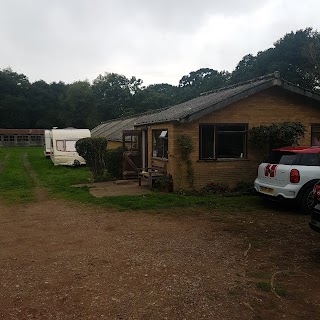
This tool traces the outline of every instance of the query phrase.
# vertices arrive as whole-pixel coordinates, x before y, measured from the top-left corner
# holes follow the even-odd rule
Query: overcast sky
[[[55,81],[63,81],[67,83],[87,79],[92,82],[98,75],[107,72],[115,72],[129,77],[134,76],[142,79],[145,85],[159,83],[169,83],[177,86],[182,76],[205,66],[220,71],[225,70],[232,71],[243,56],[249,53],[255,54],[273,46],[274,42],[289,32],[311,27],[320,31],[320,0],[241,0],[156,0],[0,0],[0,69],[10,67],[16,72],[25,74],[31,82],[42,79],[49,83]]]

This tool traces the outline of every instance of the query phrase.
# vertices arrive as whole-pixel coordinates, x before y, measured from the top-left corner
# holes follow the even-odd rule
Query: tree
[[[139,91],[139,88],[143,81],[134,77],[130,79],[126,78],[124,75],[120,75],[115,73],[105,73],[105,76],[100,75],[94,80],[93,85],[93,90],[97,98],[98,104],[98,112],[100,119],[107,120],[125,116],[130,115],[133,113],[131,106],[132,96]]]
[[[280,72],[281,77],[299,86],[320,91],[320,34],[311,28],[307,28],[288,33],[274,43],[274,47],[259,52],[255,55],[247,54],[241,59],[232,73],[205,68],[201,68],[186,75],[181,78],[177,87],[164,83],[142,87],[143,81],[135,77],[128,78],[116,73],[107,73],[100,75],[94,80],[92,85],[87,81],[78,81],[71,84],[66,84],[62,82],[47,84],[44,80],[37,81],[31,84],[26,76],[15,72],[9,68],[0,70],[0,127],[7,128],[48,128],[53,126],[64,127],[68,126],[92,128],[100,122],[120,117],[130,116],[139,113],[175,105],[197,97],[202,93],[217,89],[229,85],[253,79],[276,71]]]
[[[20,128],[29,127],[31,124],[31,118],[28,112],[28,108],[29,108],[27,96],[30,88],[30,83],[28,79],[25,75],[13,72],[11,68],[0,70],[0,126],[4,128],[14,128],[12,127]]]
[[[201,68],[201,69],[189,73],[189,74],[182,77],[179,82],[180,94],[183,97],[182,101],[185,101],[191,99],[200,95],[200,93],[210,91],[224,86],[227,84],[229,77],[229,73],[225,71],[219,72],[215,70],[208,68]]]
[[[245,81],[251,79],[256,78],[259,74],[258,70],[257,57],[252,55],[253,54],[247,54],[247,55],[243,57],[236,67],[232,74],[232,83],[237,83]]]
[[[51,111],[52,106],[53,102],[52,99],[53,97],[50,89],[51,89],[49,84],[42,80],[35,82],[31,84],[30,89],[28,94],[29,108],[28,112],[32,120],[30,127],[33,128],[49,128],[55,125],[55,121],[51,118],[53,115]]]
[[[256,147],[265,156],[269,155],[272,149],[286,146],[290,146],[297,145],[300,138],[303,137],[306,130],[305,126],[299,122],[284,122],[282,123],[273,123],[270,125],[262,125],[257,127],[253,127],[249,132],[250,140],[255,148]]]
[[[80,128],[91,128],[95,126],[98,122],[96,118],[97,102],[96,98],[89,82],[87,81],[78,81],[69,85],[66,91],[64,99],[64,108],[60,115],[60,119],[64,124],[64,126],[68,126]]]
[[[231,83],[236,83],[252,79],[276,71],[280,71],[281,77],[297,85],[311,89],[317,87],[319,83],[320,55],[320,34],[311,28],[288,33],[283,37],[274,43],[274,47],[260,52],[255,56],[251,54],[246,55],[237,65],[231,76]]]
[[[316,78],[314,72],[314,66],[311,60],[306,55],[308,49],[312,43],[318,39],[319,41],[319,36],[318,32],[312,30],[312,28],[306,28],[306,29],[288,33],[274,44],[277,57],[277,70],[293,83],[305,87],[312,89],[314,87]]]
[[[134,110],[134,113],[139,113],[152,110],[163,108],[168,106],[173,105],[179,102],[178,97],[178,88],[169,84],[154,84],[140,90],[132,97]]]

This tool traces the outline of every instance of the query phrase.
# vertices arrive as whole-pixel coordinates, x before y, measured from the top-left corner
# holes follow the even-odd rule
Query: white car
[[[320,147],[285,147],[272,150],[271,158],[269,163],[261,163],[258,169],[258,175],[254,183],[255,190],[261,195],[268,199],[277,201],[285,199],[297,201],[297,203],[303,211],[310,212],[314,201],[312,190],[315,184],[320,178]]]

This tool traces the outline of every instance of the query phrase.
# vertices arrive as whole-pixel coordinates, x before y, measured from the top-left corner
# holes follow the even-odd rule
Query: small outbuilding
[[[114,149],[122,146],[123,142],[123,131],[128,130],[133,130],[134,126],[137,121],[141,116],[136,116],[121,118],[116,119],[104,122],[99,125],[91,130],[91,137],[105,137],[108,141],[107,145],[107,149]]]
[[[44,144],[44,129],[0,129],[0,146],[43,146]]]

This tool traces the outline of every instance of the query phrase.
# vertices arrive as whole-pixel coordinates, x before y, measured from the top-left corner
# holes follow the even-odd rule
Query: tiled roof
[[[184,122],[189,122],[211,113],[235,102],[273,86],[278,86],[288,90],[308,97],[320,101],[320,95],[316,94],[312,91],[303,89],[280,78],[279,72],[274,73],[249,81],[201,94],[200,96],[186,102],[163,109],[148,115],[142,116],[138,119],[136,125],[144,125],[149,124],[175,121]]]
[[[245,82],[204,93],[198,97],[180,104],[157,110],[144,114],[136,115],[130,118],[117,119],[103,123],[91,131],[92,136],[106,136],[110,140],[121,141],[122,137],[122,130],[133,130],[135,126],[139,126],[156,123],[161,123],[174,121],[183,122],[189,122],[211,113],[233,103],[266,89],[274,86],[278,86],[301,95],[320,101],[320,95],[292,84],[280,78],[279,71],[274,73]]]
[[[112,120],[105,122],[102,123],[98,126],[91,130],[91,136],[94,137],[106,137],[108,141],[122,141],[122,131],[125,130],[132,130],[134,129],[134,125],[139,117],[140,116],[136,116],[128,118],[123,118]]]
[[[44,129],[0,129],[0,134],[11,135],[17,134],[18,135],[29,135],[29,134],[33,135],[37,135],[44,134]]]

